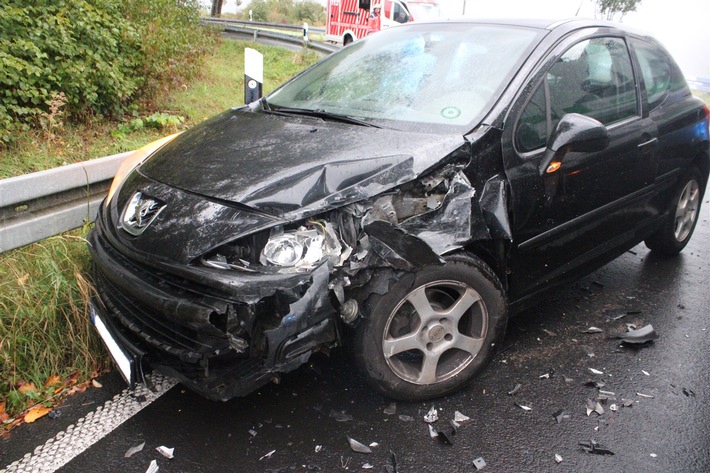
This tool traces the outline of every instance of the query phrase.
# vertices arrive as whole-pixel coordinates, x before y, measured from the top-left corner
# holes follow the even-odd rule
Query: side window
[[[548,73],[547,80],[549,86],[552,128],[566,113],[578,113],[592,117],[606,125],[638,115],[638,101],[630,58],[625,42],[618,38],[593,38],[579,43],[570,48],[553,66]]]
[[[544,84],[540,84],[525,107],[520,117],[516,132],[516,147],[521,152],[528,152],[546,146],[548,134],[547,125],[547,113],[544,89]]]
[[[409,20],[409,14],[400,3],[395,2],[394,5],[392,17],[393,20],[399,23],[407,23]]]
[[[672,68],[668,57],[659,49],[645,42],[637,40],[632,40],[638,59],[647,94],[650,109],[657,107],[666,97],[671,87]]]

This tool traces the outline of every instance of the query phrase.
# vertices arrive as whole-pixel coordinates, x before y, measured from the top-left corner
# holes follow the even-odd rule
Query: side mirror
[[[597,120],[587,116],[575,113],[571,113],[563,116],[552,135],[539,168],[540,175],[550,172],[554,172],[560,165],[565,154],[569,152],[595,152],[604,150],[609,144],[609,138],[607,128]]]

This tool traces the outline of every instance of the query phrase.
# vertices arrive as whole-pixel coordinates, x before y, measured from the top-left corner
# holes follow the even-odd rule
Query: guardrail
[[[291,25],[287,25],[245,21],[216,18],[202,18],[200,22],[220,27],[224,31],[236,33],[251,37],[255,41],[259,38],[267,38],[286,43],[305,46],[309,48],[324,54],[329,54],[340,49],[340,45],[312,41],[304,42],[302,37],[271,31],[269,30],[280,29],[292,31],[302,31],[302,27]],[[325,28],[320,28],[314,29],[309,27],[309,32],[320,32],[325,33]]]
[[[95,217],[100,203],[106,195],[115,174],[123,159],[132,152],[119,154],[7,179],[0,180],[0,253],[14,249],[81,226],[87,221],[93,221]]]

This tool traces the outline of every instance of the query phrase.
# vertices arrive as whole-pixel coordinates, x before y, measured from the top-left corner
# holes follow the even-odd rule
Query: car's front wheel
[[[504,335],[507,318],[507,303],[501,284],[491,269],[480,259],[466,255],[447,256],[445,265],[426,267],[414,274],[409,274],[391,283],[388,292],[382,295],[372,294],[365,305],[364,320],[358,325],[355,338],[355,359],[368,380],[380,393],[393,398],[410,401],[423,400],[448,394],[467,386],[478,372],[489,363]]]
[[[646,246],[653,251],[665,254],[672,255],[679,253],[686,246],[692,235],[697,223],[701,203],[703,179],[699,170],[694,167],[689,170],[681,181],[670,203],[669,213],[659,229],[645,241]]]

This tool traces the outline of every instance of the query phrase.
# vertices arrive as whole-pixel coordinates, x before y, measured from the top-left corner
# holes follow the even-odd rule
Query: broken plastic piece
[[[592,326],[582,332],[583,333],[592,334],[599,333],[603,333],[603,329],[602,329],[598,327]]]
[[[272,458],[271,457],[276,451],[275,449],[267,453],[261,457],[260,456],[259,461],[266,459]]]
[[[398,415],[399,419],[406,422],[411,422],[415,419],[411,416],[407,415]]]
[[[397,407],[395,402],[391,402],[387,407],[386,406],[383,412],[387,415],[392,415],[396,414]]]
[[[658,339],[659,337],[651,324],[645,326],[637,329],[615,334],[614,336],[622,340],[622,342],[629,344],[644,344]]]
[[[433,439],[437,437],[438,435],[437,431],[434,428],[431,424],[428,425],[430,437]]]
[[[546,329],[541,329],[550,336],[557,336],[557,334],[553,331]]]
[[[584,383],[585,387],[586,386],[598,388],[601,388],[605,386],[605,383],[603,382],[591,380],[589,380]]]
[[[253,437],[255,437],[257,434],[257,432],[253,429],[251,429],[247,432]]]
[[[157,473],[159,470],[159,468],[156,460],[152,460],[147,470],[146,469],[146,473]]]
[[[323,448],[322,445],[316,445],[315,448],[315,453],[319,453],[322,449]]]
[[[606,396],[612,397],[616,395],[615,394],[614,392],[602,390],[600,388],[599,393],[600,394]]]
[[[642,373],[647,376],[650,376],[650,373],[646,372],[648,371],[642,370]]]
[[[125,459],[130,457],[134,454],[139,452],[142,451],[145,445],[145,441],[140,444],[135,446],[128,449],[124,455]]]
[[[457,422],[463,422],[471,419],[467,416],[458,411],[455,411],[454,417],[454,421]]]
[[[424,417],[424,421],[428,423],[432,423],[438,420],[438,412],[436,408],[432,406],[429,411]]]
[[[366,463],[362,465],[362,469],[371,469],[375,467],[373,465],[369,463]]]
[[[521,402],[515,402],[515,405],[519,407],[525,411],[531,411],[532,409],[530,403],[523,401]]]
[[[645,398],[654,398],[654,396],[641,393],[637,392],[637,396]]]
[[[579,442],[579,444],[586,452],[591,454],[608,455],[614,455],[614,453],[608,449],[599,444],[593,439],[588,442]]]
[[[605,374],[601,371],[597,370],[593,368],[589,368],[590,371],[594,374],[598,375],[602,375]]]
[[[618,410],[618,406],[616,404],[612,404],[609,406],[609,410],[613,412],[616,412]]]
[[[518,384],[515,385],[514,388],[507,392],[509,393],[506,394],[511,395],[515,395],[521,389],[522,385],[518,383]]]
[[[566,411],[562,409],[561,409],[552,414],[558,424],[560,424],[563,420],[567,420],[570,419],[570,414]]]
[[[486,462],[485,461],[482,457],[477,457],[473,462],[474,468],[475,466],[477,470],[480,470],[486,466]]]
[[[561,463],[563,460],[562,456],[556,453],[554,457],[557,464]]]
[[[160,446],[155,449],[160,453],[160,454],[169,459],[172,459],[174,456],[174,448],[169,448],[164,446]]]
[[[338,422],[345,422],[352,421],[353,417],[350,415],[345,413],[345,411],[341,411],[331,410],[329,414],[329,417],[333,418]]]
[[[368,447],[375,448],[379,446],[379,443],[375,442],[371,442]]]
[[[456,429],[453,425],[451,428],[438,430],[437,432],[439,440],[443,443],[449,445],[453,445],[453,438],[456,434]]]
[[[347,438],[349,443],[352,450],[358,453],[365,453],[367,454],[372,453],[372,450],[367,446],[348,436]]]
[[[599,402],[592,399],[587,399],[586,406],[586,412],[588,417],[592,412],[596,412],[598,415],[602,415],[604,413],[604,409],[603,408]]]

